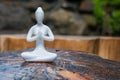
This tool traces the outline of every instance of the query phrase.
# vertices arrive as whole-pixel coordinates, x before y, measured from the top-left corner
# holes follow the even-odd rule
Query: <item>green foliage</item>
[[[106,0],[108,3],[109,4],[113,6],[115,6],[120,5],[120,0]]]
[[[112,18],[111,27],[112,27],[114,31],[119,31],[120,29],[120,10],[112,12]]]
[[[100,23],[102,18],[102,17],[105,13],[103,7],[103,6],[100,2],[100,0],[94,0],[95,7],[94,8],[94,12],[96,16],[96,18],[97,18]]]
[[[120,31],[120,10],[116,8],[116,7],[120,5],[120,0],[93,0],[95,7],[94,9],[94,13],[96,17],[99,24],[101,24],[102,28],[106,27],[110,29],[112,33],[113,34],[114,34],[119,31]],[[107,25],[107,26],[103,24],[104,23],[108,24]],[[108,8],[111,10],[108,11],[107,9]],[[111,9],[109,8],[112,8],[113,9]]]

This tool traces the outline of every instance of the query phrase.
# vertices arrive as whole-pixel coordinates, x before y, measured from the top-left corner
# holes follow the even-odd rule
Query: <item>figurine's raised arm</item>
[[[44,35],[42,35],[43,39],[47,41],[53,41],[54,40],[54,36],[50,28],[48,26],[47,28],[47,32],[48,36]]]
[[[34,26],[32,27],[31,28],[28,32],[27,37],[27,41],[30,42],[35,41],[38,37],[38,35],[31,36],[33,35],[33,30]]]

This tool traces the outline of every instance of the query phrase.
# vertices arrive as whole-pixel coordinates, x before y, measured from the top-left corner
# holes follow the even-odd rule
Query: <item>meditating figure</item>
[[[31,27],[31,28],[28,33],[27,37],[27,41],[29,42],[34,41],[36,41],[36,46],[34,50],[30,52],[25,52],[21,53],[21,55],[25,60],[26,61],[35,61],[46,62],[50,62],[54,60],[57,56],[57,54],[46,51],[45,47],[44,46],[44,40],[48,41],[52,41],[54,40],[54,36],[50,28],[47,26],[43,24],[44,14],[44,13],[41,7],[38,7],[35,13],[35,17],[37,21],[37,24]]]

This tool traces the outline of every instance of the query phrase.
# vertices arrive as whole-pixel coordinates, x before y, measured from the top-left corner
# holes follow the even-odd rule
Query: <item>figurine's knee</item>
[[[28,52],[25,52],[21,53],[21,56],[24,58],[28,57]]]
[[[24,57],[25,56],[25,52],[21,53],[21,56]]]
[[[52,57],[54,60],[57,56],[57,54],[53,53],[52,56]]]
[[[54,54],[55,59],[57,56],[57,54]]]

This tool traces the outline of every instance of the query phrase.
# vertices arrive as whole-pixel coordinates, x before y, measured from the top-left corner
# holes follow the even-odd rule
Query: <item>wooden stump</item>
[[[30,42],[28,43],[25,38],[25,35],[3,35],[1,36],[0,37],[0,51],[4,51],[15,50],[20,50],[30,48],[35,47],[35,42]]]
[[[96,37],[87,37],[73,36],[58,36],[54,42],[54,48],[58,49],[69,50],[76,50],[85,51],[91,53],[97,54],[98,45],[97,47],[98,43],[98,38]]]
[[[8,39],[10,39],[6,36],[0,36],[0,51],[7,51],[8,49],[8,44],[9,46]]]
[[[99,51],[98,52],[99,56],[103,57],[104,58],[113,60],[120,61],[120,38],[115,37],[117,38],[113,37],[115,38],[111,37],[101,37],[99,41]]]
[[[97,55],[97,50],[98,46],[97,48],[98,42],[98,38],[96,37],[83,37],[75,36],[77,37],[73,36],[56,36],[54,41],[52,42],[45,41],[45,46],[49,48],[61,49],[68,50],[77,50],[84,51],[92,53],[96,53]],[[27,42],[25,36],[26,35],[4,35],[0,37],[0,44],[1,44],[5,44],[0,46],[2,48],[1,51],[14,50],[19,50],[24,49],[31,48],[35,46],[35,42]],[[3,42],[4,40],[4,43]]]
[[[0,52],[0,80],[120,80],[120,63],[118,62],[113,61],[105,59],[102,58],[93,54],[89,54],[84,52],[76,51],[61,50],[47,49],[48,51],[57,53],[59,55],[53,63],[49,63],[31,62],[24,62],[20,55],[22,51]],[[32,49],[27,50],[30,51],[34,49]]]
[[[11,50],[20,50],[30,48],[35,47],[35,42],[30,42],[28,43],[25,38],[18,38],[12,37],[14,38],[10,38],[8,42],[9,42],[8,49]]]
[[[45,41],[45,46],[49,48],[52,48],[66,50],[71,50],[84,51],[90,53],[96,54],[104,58],[117,61],[120,61],[120,39],[119,37],[115,38],[117,37],[90,37],[74,36],[55,36],[55,40],[53,42],[49,42]],[[18,50],[21,50],[29,48],[35,47],[35,42],[27,42],[26,39],[25,35],[20,35],[14,34],[16,35],[1,35],[0,38],[0,51]]]

